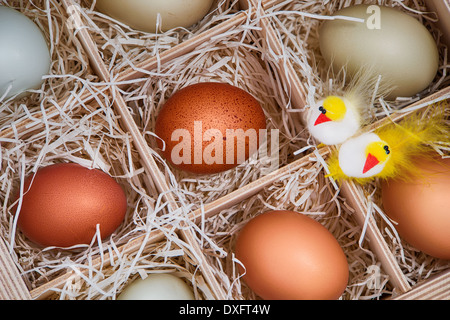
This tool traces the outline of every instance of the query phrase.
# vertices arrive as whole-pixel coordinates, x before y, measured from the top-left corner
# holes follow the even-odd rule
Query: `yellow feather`
[[[370,112],[373,102],[380,98],[386,99],[390,94],[394,88],[387,80],[381,81],[380,76],[375,72],[375,68],[368,65],[362,67],[352,76],[348,75],[344,66],[336,75],[336,77],[345,84],[341,87],[335,87],[331,89],[333,91],[325,92],[325,96],[330,96],[335,95],[343,97],[350,101],[355,110],[354,111],[360,116],[361,126],[367,125],[371,117]]]
[[[363,126],[367,124],[371,116],[370,111],[372,108],[372,103],[378,99],[388,97],[393,89],[394,86],[388,85],[386,81],[381,82],[381,78],[368,66],[361,68],[350,80],[343,94],[344,97],[360,108],[361,125]]]
[[[339,165],[338,155],[338,151],[331,154],[327,162],[330,173],[326,177],[331,177],[339,182],[343,180],[352,180],[360,184],[364,184],[374,180],[375,177],[383,179],[393,178],[408,179],[415,176],[418,171],[412,161],[414,157],[423,156],[435,156],[437,152],[433,152],[432,143],[449,143],[450,130],[448,125],[445,120],[445,106],[430,106],[425,112],[419,113],[415,113],[405,118],[399,123],[390,122],[374,131],[380,138],[388,144],[391,152],[390,157],[385,166],[382,172],[375,176],[367,178],[359,178],[349,177],[344,174]]]
[[[381,127],[376,132],[380,138],[389,144],[391,151],[391,158],[386,164],[384,170],[380,173],[379,177],[384,179],[396,177],[397,178],[407,179],[412,176],[418,171],[414,165],[412,159],[418,156],[424,156],[433,153],[432,144],[439,142],[449,142],[449,128],[445,121],[444,110],[440,107],[432,107],[422,114],[416,113],[402,120],[400,124],[394,123]]]

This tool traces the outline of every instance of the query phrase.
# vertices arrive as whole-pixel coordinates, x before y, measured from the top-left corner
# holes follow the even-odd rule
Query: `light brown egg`
[[[265,115],[258,101],[251,95],[242,89],[225,83],[206,82],[188,86],[176,92],[166,101],[157,118],[155,128],[155,133],[161,140],[157,139],[159,146],[168,162],[179,169],[196,174],[210,174],[225,171],[237,166],[249,158],[258,149],[260,141],[260,130],[266,128],[266,120]]]
[[[420,172],[409,180],[387,180],[382,185],[382,203],[386,214],[395,222],[394,226],[402,239],[417,249],[436,258],[450,259],[450,208],[449,204],[450,188],[450,158],[432,160],[423,158],[416,160],[416,167],[420,168]]]
[[[96,232],[96,225],[99,224],[100,234],[103,239],[111,235],[123,221],[127,207],[127,200],[124,192],[120,185],[109,175],[97,169],[90,169],[74,163],[62,163],[40,168],[35,175],[30,175],[24,182],[24,194],[20,209],[18,220],[18,227],[30,240],[42,246],[50,246],[67,247],[79,244],[89,244]]]
[[[349,274],[347,259],[342,249],[332,234],[319,222],[305,215],[291,211],[276,210],[267,212],[257,216],[248,222],[240,232],[236,241],[235,253],[237,259],[244,265],[245,270],[241,267],[241,273],[246,284],[260,297],[267,300],[317,300],[338,299],[343,293],[347,285]]]

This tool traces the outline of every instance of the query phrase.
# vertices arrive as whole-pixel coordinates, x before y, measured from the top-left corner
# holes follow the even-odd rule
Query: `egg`
[[[393,225],[402,239],[418,250],[436,258],[450,259],[450,212],[449,208],[450,182],[450,158],[442,159],[418,158],[414,160],[418,170],[417,174],[409,179],[393,179],[382,182],[382,205],[389,218],[393,220]]]
[[[41,85],[43,81],[43,76],[49,73],[51,62],[50,52],[46,41],[41,31],[36,24],[23,14],[11,8],[0,5],[0,98],[8,98],[17,95],[20,97],[27,95],[25,91],[32,89],[38,89]]]
[[[174,28],[181,27],[188,28],[202,19],[209,11],[214,0],[129,0],[125,1],[121,0],[96,0],[96,7],[99,11],[104,13],[121,22],[126,24],[135,29],[147,32],[155,33],[157,31],[158,15],[160,16],[161,22],[160,26],[162,31],[167,31]]]
[[[180,278],[169,273],[157,273],[148,275],[145,279],[139,278],[135,280],[122,291],[116,300],[195,300],[192,289]]]
[[[258,150],[260,142],[262,141],[261,134],[266,128],[266,120],[264,112],[260,104],[254,97],[244,90],[235,86],[224,83],[212,82],[202,82],[185,87],[172,94],[162,107],[157,117],[155,125],[155,133],[159,138],[158,145],[167,161],[177,168],[184,171],[197,174],[211,174],[225,171],[235,167],[245,161]]]
[[[361,70],[370,70],[375,76],[382,75],[382,83],[392,88],[389,98],[412,96],[427,88],[433,80],[437,72],[439,64],[439,54],[435,40],[425,26],[416,19],[409,15],[396,9],[383,6],[371,5],[355,5],[337,11],[333,15],[364,19],[364,22],[356,21],[349,21],[338,19],[325,21],[319,31],[320,51],[326,62],[336,71],[346,68],[349,75],[354,75]]]
[[[347,286],[349,275],[349,269],[346,256],[334,236],[319,222],[305,215],[293,211],[283,210],[273,210],[261,214],[253,218],[242,228],[236,240],[235,249],[236,258],[241,262],[240,268],[244,281],[257,295],[266,300],[319,300],[338,299],[343,293]]]
[[[98,223],[102,240],[111,235],[118,227],[124,219],[127,207],[127,201],[125,193],[119,184],[108,174],[98,169],[90,169],[74,163],[58,163],[41,168],[34,174],[29,175],[24,181],[23,194],[22,200],[17,202],[14,212],[19,215],[17,222],[18,227],[27,238],[39,245],[46,246],[68,247],[79,244],[89,244],[96,233]]]

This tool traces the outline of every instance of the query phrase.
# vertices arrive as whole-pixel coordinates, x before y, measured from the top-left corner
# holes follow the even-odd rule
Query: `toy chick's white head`
[[[342,144],[339,150],[339,164],[344,174],[350,177],[359,178],[366,178],[375,176],[382,172],[389,160],[391,153],[389,145],[384,141],[375,133],[365,133],[360,136],[348,140]]]
[[[360,127],[360,112],[354,104],[348,99],[344,97],[334,96],[328,96],[323,100],[319,101],[316,105],[310,109],[307,120],[307,127],[312,136],[321,143],[328,145],[334,145],[342,143],[356,133]]]

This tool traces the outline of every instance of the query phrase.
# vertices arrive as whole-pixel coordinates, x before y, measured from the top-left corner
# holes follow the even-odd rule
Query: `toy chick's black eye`
[[[390,154],[389,146],[387,145],[386,145],[383,147],[386,153],[386,154]]]
[[[325,114],[326,113],[326,109],[322,106],[321,106],[317,109],[319,109],[319,112],[320,110],[322,114]]]

